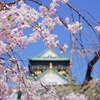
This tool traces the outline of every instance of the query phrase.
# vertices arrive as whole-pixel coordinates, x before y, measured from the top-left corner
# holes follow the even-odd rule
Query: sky
[[[96,19],[100,21],[100,0],[69,0],[69,3],[79,10],[85,10],[92,14]],[[39,40],[35,43],[29,44],[26,48],[26,50],[22,50],[17,53],[21,56],[21,57],[24,61],[25,59],[25,64],[27,67],[28,63],[28,59],[26,58],[31,58],[36,56],[38,55],[42,52],[47,49],[47,45],[46,47],[44,43],[41,39]],[[64,27],[59,28],[58,26],[52,31],[59,36],[58,37],[57,39],[60,41],[61,44],[67,44],[69,48],[67,49],[66,53],[62,53],[61,55],[59,48],[54,48],[54,52],[55,51],[62,56],[68,58],[70,58],[70,47],[71,43],[70,39],[70,35],[67,30],[64,29]],[[88,61],[83,61],[81,62],[82,58],[81,60],[80,57],[75,54],[73,55],[77,56],[72,60],[75,62],[73,66],[73,76],[77,77],[77,82],[79,83],[83,82],[83,79],[84,81],[87,66],[86,62]],[[62,18],[65,18],[66,16],[70,16],[70,11],[68,7],[66,6],[61,4],[61,7],[58,8],[58,14],[61,15]],[[92,74],[93,77],[100,77],[100,74],[98,74],[100,70],[100,59],[95,66],[93,71]],[[30,2],[27,3],[32,7],[38,8],[38,5]],[[81,11],[82,15],[83,13],[85,17],[86,16],[87,19],[92,20],[89,16],[89,15],[85,13],[82,11]],[[41,0],[44,4],[48,5],[48,2],[52,1],[50,0]],[[30,29],[26,29],[25,32],[25,34],[31,33],[33,31]],[[75,19],[77,20],[78,18],[76,14],[74,12]],[[12,0],[7,0],[10,1],[14,1]],[[86,44],[87,46],[89,45],[87,44]],[[86,27],[87,29],[87,26]]]

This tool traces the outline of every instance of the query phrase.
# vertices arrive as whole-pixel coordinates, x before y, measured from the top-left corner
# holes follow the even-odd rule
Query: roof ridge
[[[49,51],[51,51],[57,55],[58,57],[62,58],[62,56],[57,53],[52,49],[49,48],[45,50],[36,56],[36,58],[38,58],[42,55]]]

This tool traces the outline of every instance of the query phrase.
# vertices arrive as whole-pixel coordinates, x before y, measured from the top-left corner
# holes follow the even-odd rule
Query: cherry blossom
[[[69,100],[88,100],[88,96],[87,98],[85,95],[77,93],[70,93],[67,97],[66,95],[66,99]]]
[[[78,22],[79,21],[74,21],[70,23],[70,19],[67,17],[63,20],[62,21],[59,15],[57,15],[57,10],[61,3],[65,4],[69,2],[69,0],[52,0],[52,2],[47,6],[43,5],[39,6],[38,10],[29,6],[22,0],[21,0],[17,3],[12,5],[11,6],[6,4],[7,9],[3,10],[1,10],[2,6],[0,9],[0,58],[0,99],[15,100],[12,98],[14,94],[16,98],[18,97],[18,93],[19,91],[22,93],[21,100],[39,100],[43,97],[43,100],[52,100],[57,99],[55,100],[60,100],[56,90],[48,89],[43,89],[46,88],[42,86],[40,81],[33,81],[33,76],[31,81],[29,78],[30,75],[28,69],[20,64],[19,60],[14,53],[15,48],[20,49],[18,48],[25,49],[28,44],[37,42],[41,37],[44,43],[48,48],[50,48],[58,47],[61,53],[65,52],[69,45],[65,44],[60,44],[59,40],[57,40],[57,34],[54,34],[53,31],[55,28],[55,26],[59,26],[62,27],[59,25],[66,26],[67,30],[72,34],[76,33],[83,28],[82,23]],[[75,93],[71,93],[65,97],[68,100],[88,100],[88,97],[83,94]],[[25,34],[24,30],[31,28],[33,32]],[[96,26],[95,28],[99,33],[100,31],[100,26]],[[43,95],[41,97],[41,90],[45,90]],[[0,3],[3,4],[5,3]]]
[[[81,23],[77,22],[73,22],[73,23],[67,25],[68,27],[68,31],[73,34],[82,29]]]
[[[61,46],[59,46],[60,50],[60,53],[66,52],[66,50],[68,47],[65,43],[64,46],[59,45]]]
[[[41,6],[39,7],[39,11],[35,10],[35,8],[32,8],[26,4],[21,0],[17,4],[10,6],[7,5],[8,10],[1,10],[0,13],[0,55],[5,54],[3,53],[7,54],[8,58],[6,58],[2,61],[1,59],[0,62],[0,76],[1,80],[0,85],[1,86],[0,91],[0,98],[3,98],[11,100],[11,99],[13,100],[12,96],[18,92],[19,91],[23,92],[22,93],[22,97],[21,98],[22,100],[27,98],[28,100],[28,93],[30,96],[29,95],[30,100],[36,100],[40,99],[39,94],[37,94],[38,89],[42,89],[41,84],[38,82],[34,82],[27,79],[28,71],[26,68],[21,66],[15,57],[9,54],[10,49],[12,52],[14,48],[18,47],[24,49],[25,49],[26,45],[30,43],[35,42],[39,39],[42,38],[46,45],[50,48],[56,47],[58,46],[59,48],[60,44],[58,40],[54,40],[57,38],[57,35],[51,33],[54,28],[55,25],[62,25],[62,23],[59,18],[58,16],[54,16],[57,10],[57,8],[59,5],[60,0],[54,0],[52,1],[48,9],[46,6]],[[24,32],[25,29],[31,27],[33,30],[33,32],[28,34],[30,35],[29,36],[25,35]],[[60,46],[60,50],[65,51],[66,46],[64,44],[64,48],[62,45],[62,50]],[[15,85],[10,88],[9,85],[14,83],[17,85]],[[39,23],[38,19],[41,19]],[[47,99],[49,100],[50,98],[54,99],[51,97]],[[31,89],[31,86],[35,86],[33,87]],[[47,94],[49,97],[49,92]],[[17,94],[16,97],[17,99]],[[56,97],[56,94],[55,95]]]
[[[50,34],[56,24],[62,25],[62,23],[59,18],[60,17],[56,17],[52,18],[56,11],[56,8],[60,5],[57,3],[61,2],[58,0],[51,2],[50,7],[51,8],[44,7],[46,6],[41,6],[39,7],[40,11],[41,12],[39,12],[33,8],[32,8],[27,5],[21,0],[22,1],[18,2],[19,7],[16,5],[10,6],[6,6],[10,9],[6,11],[1,11],[0,14],[3,15],[0,20],[3,24],[2,24],[0,29],[1,33],[0,39],[2,40],[6,40],[9,44],[2,43],[2,47],[4,47],[0,49],[2,55],[3,51],[8,52],[8,49],[9,51],[11,47],[12,48],[16,47],[16,45],[20,47],[21,48],[25,49],[25,47],[28,43],[32,42],[36,42],[40,37],[42,37],[46,45],[50,47],[54,47],[58,45],[58,41],[53,40],[56,38],[55,35],[51,35]],[[31,27],[33,27],[32,24],[38,21],[39,18],[43,18],[39,25],[40,29],[36,26],[34,26],[35,32],[34,29],[32,34],[30,34],[30,36],[31,37],[23,36],[24,34],[23,33],[24,29]],[[3,48],[6,47],[7,44],[7,48]],[[54,38],[52,37],[54,36]],[[50,44],[51,42],[51,46]]]
[[[67,4],[69,0],[61,0],[61,2],[65,4],[66,2]]]
[[[99,33],[100,31],[100,26],[96,26],[95,28]]]
[[[46,7],[42,6],[39,7],[41,13],[43,14],[41,15],[47,15],[48,13],[48,9]]]
[[[62,23],[59,18],[60,17],[56,17],[54,20],[56,24],[62,25]]]

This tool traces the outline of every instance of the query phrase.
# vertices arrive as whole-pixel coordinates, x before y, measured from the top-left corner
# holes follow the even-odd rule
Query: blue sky
[[[69,0],[69,3],[73,5],[73,6],[79,10],[82,10],[84,9],[93,15],[96,19],[100,21],[100,1],[98,0]],[[27,66],[28,63],[27,56],[28,58],[33,57],[44,51],[46,48],[47,50],[47,45],[46,47],[44,43],[41,39],[39,40],[35,43],[29,44],[26,49],[27,50],[24,50],[20,51],[19,55],[20,55],[22,59],[26,60],[25,65]],[[61,44],[68,44],[69,47],[66,53],[64,53],[60,54],[60,52],[59,48],[54,48],[54,49],[56,52],[64,57],[70,58],[70,44],[71,46],[70,38],[70,34],[66,31],[64,27],[60,27],[60,29],[57,25],[56,27],[53,31],[53,33],[54,33],[58,35],[58,40],[59,40]],[[86,70],[87,66],[86,62],[88,61],[80,59],[80,56],[77,56],[77,54],[74,54],[75,56],[74,60],[73,58],[74,63],[73,68],[73,76],[76,76],[77,78],[77,82],[80,83],[84,80]],[[68,17],[70,16],[70,12],[69,8],[65,5],[62,5],[61,3],[61,7],[58,8],[58,14],[61,15],[62,18]],[[100,59],[95,66],[94,69],[93,73],[92,71],[92,76],[95,77],[100,77],[100,75],[98,74],[100,70]],[[83,13],[85,17],[91,21],[92,20],[89,16],[89,15],[85,13],[82,11],[81,11],[82,15]],[[28,3],[31,7],[35,6],[34,7],[38,8],[38,5],[30,2]],[[49,4],[47,3],[51,1],[49,0],[41,0],[44,4]],[[26,29],[25,35],[26,34],[31,33],[31,29]],[[75,19],[78,20],[78,16],[74,12]],[[86,25],[85,27],[87,30],[88,32],[88,29]],[[7,0],[10,1],[14,1],[12,0]],[[87,46],[88,48],[88,44],[86,44]],[[95,36],[94,38],[96,39]]]

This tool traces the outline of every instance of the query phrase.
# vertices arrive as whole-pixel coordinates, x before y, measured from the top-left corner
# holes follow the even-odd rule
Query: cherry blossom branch
[[[88,27],[89,25],[95,34],[99,42],[100,42],[100,40],[93,27],[89,22],[79,11],[80,10],[78,10],[71,5],[72,4],[66,3],[66,5],[67,5],[77,13],[88,25]]]

